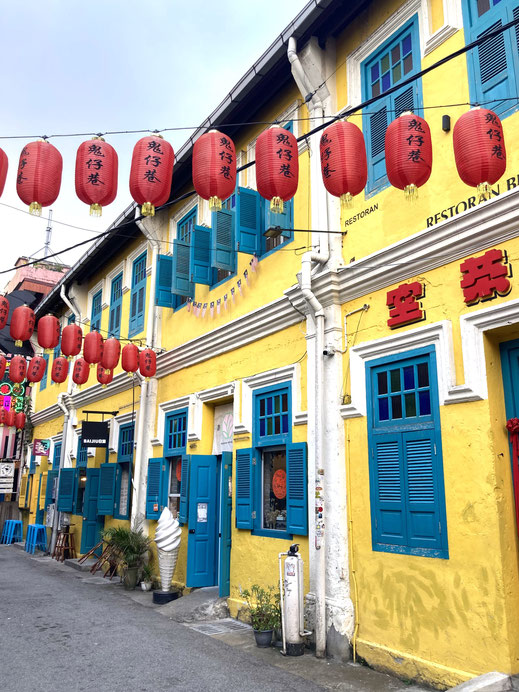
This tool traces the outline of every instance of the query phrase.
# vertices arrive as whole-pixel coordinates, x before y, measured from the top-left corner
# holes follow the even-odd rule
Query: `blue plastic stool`
[[[23,524],[21,520],[12,520],[13,524],[13,529],[11,539],[11,543],[20,542],[23,540]]]
[[[47,543],[46,526],[38,524],[28,525],[25,546],[25,552],[33,554],[37,548],[45,552],[47,548]]]
[[[12,527],[13,520],[5,520],[3,527],[2,535],[0,539],[0,544],[9,544],[12,542],[13,526]]]

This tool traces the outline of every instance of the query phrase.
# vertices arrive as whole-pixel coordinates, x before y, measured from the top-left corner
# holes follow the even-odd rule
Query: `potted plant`
[[[153,572],[151,567],[149,563],[143,565],[141,572],[141,589],[144,591],[149,591],[152,589],[153,579]]]
[[[275,591],[274,587],[270,586],[266,589],[257,584],[253,584],[251,588],[243,591],[242,595],[246,603],[255,637],[257,646],[261,648],[268,648],[271,644],[273,631],[280,626],[279,609],[276,604]]]
[[[103,540],[112,547],[114,551],[114,555],[118,562],[122,572],[124,588],[128,590],[135,589],[138,581],[139,572],[144,566],[150,550],[150,539],[142,533],[142,529],[132,529],[121,526],[107,528],[103,533]]]

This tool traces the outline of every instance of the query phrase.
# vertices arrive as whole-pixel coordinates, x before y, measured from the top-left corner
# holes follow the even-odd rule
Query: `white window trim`
[[[126,261],[125,271],[123,274],[123,287],[127,287],[127,290],[131,290],[132,283],[133,265],[136,259],[146,251],[146,272],[148,276],[148,269],[151,270],[150,253],[148,246],[148,243],[145,239],[138,247],[127,256]]]
[[[239,397],[235,397],[234,394],[237,387],[237,382],[232,382],[197,392],[195,395],[193,408],[192,425],[188,427],[188,436],[187,438],[189,442],[198,441],[202,439],[202,430],[203,404],[216,403],[233,397],[233,416],[238,415],[239,409]]]
[[[132,422],[132,413],[128,412],[114,417],[110,419],[109,448],[109,453],[118,453],[119,441],[120,427]],[[137,430],[139,410],[133,415],[134,425],[134,450],[136,446],[136,442],[135,431]]]
[[[277,385],[282,386],[291,383],[292,402],[291,400],[292,419],[289,426],[306,424],[308,420],[308,411],[301,411],[300,364],[296,363],[245,378],[241,382],[241,412],[235,405],[234,431],[235,435],[247,433],[252,434],[253,416],[253,394],[255,390],[271,385]]]
[[[157,420],[157,436],[150,441],[153,446],[164,446],[165,436],[165,419],[167,414],[188,407],[187,422],[187,439],[191,439],[188,436],[194,432],[192,429],[194,415],[193,414],[195,405],[195,394],[185,396],[159,404]]]
[[[169,224],[169,229],[170,255],[173,251],[173,241],[177,238],[178,224],[181,220],[195,208],[198,207],[196,216],[195,217],[195,224],[199,225],[202,221],[206,222],[206,214],[208,217],[210,226],[210,214],[208,206],[208,201],[206,204],[207,210],[203,211],[205,201],[198,197],[198,195],[194,195],[182,208],[170,217]],[[202,218],[202,210],[204,215]]]
[[[105,302],[106,295],[105,292],[105,280],[101,279],[93,288],[88,291],[87,307],[87,311],[86,318],[84,321],[85,324],[90,325],[91,321],[93,298],[100,290],[101,292],[101,310],[103,310],[108,306]]]
[[[110,272],[106,275],[105,282],[105,293],[107,301],[111,302],[111,294],[112,282],[118,275],[122,273],[122,290],[123,296],[130,288],[125,282],[125,264],[127,260],[123,260]],[[110,307],[110,304],[107,306]]]
[[[355,106],[362,102],[362,88],[361,63],[369,57],[383,43],[397,31],[414,15],[418,13],[418,23],[421,58],[430,53],[456,32],[463,26],[462,17],[461,0],[443,0],[444,25],[434,33],[431,33],[428,0],[409,0],[396,11],[381,25],[354,51],[347,56],[346,63],[348,98],[347,108]]]
[[[58,434],[50,438],[50,446],[49,450],[48,463],[49,469],[50,471],[53,465],[54,453],[56,444],[62,442],[62,433]]]
[[[75,442],[72,447],[70,454],[70,459],[77,459],[77,450],[81,434],[81,428],[79,424],[74,431],[75,438]],[[94,457],[97,448],[93,447],[87,447],[87,457]]]

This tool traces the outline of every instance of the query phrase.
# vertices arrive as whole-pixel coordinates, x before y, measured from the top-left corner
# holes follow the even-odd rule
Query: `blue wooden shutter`
[[[222,211],[212,213],[212,244],[211,265],[222,270],[234,271],[235,265],[234,238],[235,216],[235,212],[230,210],[223,209]]]
[[[370,107],[370,111],[374,111],[368,116],[367,145],[368,167],[368,191],[376,188],[383,184],[386,177],[385,156],[385,135],[388,124],[389,97],[384,100],[380,100],[376,102]]]
[[[298,535],[308,535],[308,529],[307,475],[307,447],[306,443],[293,443],[287,445],[287,464],[286,468],[287,482],[287,532]]]
[[[32,453],[30,459],[29,470],[29,474],[34,474],[35,472],[36,464],[35,460],[36,458],[34,454],[35,453]]]
[[[72,512],[73,508],[74,500],[76,469],[72,468],[63,468],[60,472],[59,477],[58,500],[57,507],[58,511],[65,512]]]
[[[146,498],[146,519],[158,519],[162,510],[161,504],[162,498],[163,474],[166,462],[164,458],[151,458],[148,462],[147,493]]]
[[[109,317],[109,336],[112,337],[119,338],[120,334],[122,301],[122,273],[112,280],[111,289],[111,295]]]
[[[292,238],[294,225],[293,218],[293,208],[294,200],[292,199],[284,203],[284,209],[282,214],[270,211],[270,203],[266,200],[264,200],[264,228],[267,230],[272,227],[278,227],[282,229],[281,235],[286,238]]]
[[[261,223],[260,196],[256,191],[245,188],[239,187],[237,196],[236,211],[237,236],[238,252],[260,255],[260,249],[261,245],[260,241]]]
[[[403,433],[403,447],[406,478],[408,546],[441,550],[442,546],[441,518],[444,513],[440,502],[443,502],[443,493],[438,492],[439,475],[438,470],[438,451],[436,443],[436,434],[434,430],[424,430]],[[443,534],[446,538],[446,529],[444,525]]]
[[[52,501],[55,478],[56,479],[58,475],[58,470],[49,470],[48,472],[45,499],[45,510]]]
[[[372,521],[374,544],[407,545],[407,532],[405,510],[405,493],[402,448],[402,435],[399,433],[373,434],[371,446],[373,461],[371,465],[373,487],[371,492],[373,521]]]
[[[188,520],[189,479],[189,455],[182,455],[181,478],[181,485],[179,509],[178,521],[183,524],[186,524]]]
[[[50,358],[49,354],[48,354],[43,353],[43,357],[45,361],[45,367],[44,374],[40,382],[40,392],[46,388],[47,384],[48,371],[49,359]]]
[[[55,444],[53,457],[52,468],[56,470],[59,469],[60,463],[62,444],[61,442]]]
[[[253,501],[253,448],[236,450],[236,527],[239,529],[253,529],[252,505]]]
[[[172,276],[171,292],[176,295],[194,297],[194,286],[190,279],[190,244],[177,240],[173,240],[173,253]]]
[[[100,467],[99,489],[97,511],[98,515],[107,515],[112,516],[114,511],[116,474],[117,464],[103,463]]]
[[[173,295],[171,291],[172,281],[173,261],[173,257],[165,255],[158,255],[158,261],[156,281],[155,292],[155,304],[158,306],[173,308]]]
[[[133,262],[132,279],[132,286],[130,300],[130,310],[129,333],[135,334],[143,330],[144,326],[145,304],[146,282],[146,253],[144,253]]]
[[[194,226],[191,234],[190,261],[191,281],[195,283],[208,285],[212,285],[211,256],[211,229],[199,226]]]

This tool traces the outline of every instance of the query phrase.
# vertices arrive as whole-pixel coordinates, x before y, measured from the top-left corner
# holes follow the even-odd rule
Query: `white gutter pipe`
[[[65,283],[60,288],[60,296],[64,303],[67,305],[74,315],[78,324],[81,320],[81,315],[80,311],[75,303],[71,297],[67,296]]]
[[[62,392],[57,396],[57,404],[64,414],[64,419],[62,437],[62,442],[57,482],[56,505],[53,518],[52,530],[49,548],[49,554],[53,555],[55,548],[57,539],[57,535],[60,523],[60,514],[57,510],[59,496],[59,492],[61,472],[65,464],[67,445],[67,435],[69,428],[69,423],[71,418],[72,400],[70,395]]]

